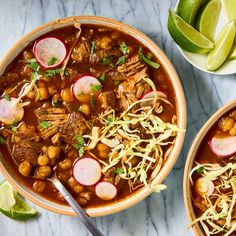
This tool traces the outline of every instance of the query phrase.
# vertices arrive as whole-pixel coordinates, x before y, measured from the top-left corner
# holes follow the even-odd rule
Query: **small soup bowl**
[[[145,35],[137,30],[129,26],[114,20],[101,17],[87,16],[78,16],[74,17],[70,17],[52,21],[39,27],[26,35],[14,45],[0,63],[0,75],[2,75],[7,67],[20,52],[30,43],[39,37],[53,30],[73,25],[77,22],[84,24],[92,24],[104,26],[121,31],[136,38],[142,44],[148,48],[157,58],[169,77],[175,92],[175,96],[177,115],[177,124],[181,129],[185,129],[186,125],[186,108],[185,99],[181,83],[175,70],[163,51],[151,40]],[[53,202],[33,192],[30,188],[26,186],[17,178],[17,174],[4,159],[0,152],[0,171],[16,190],[29,200],[46,209],[60,214],[71,215],[75,215],[71,207]],[[149,195],[152,191],[149,187],[144,187],[123,199],[102,206],[86,208],[86,211],[89,215],[95,217],[116,213],[128,208],[139,202]],[[177,136],[172,150],[167,161],[165,163],[163,167],[156,177],[153,182],[155,184],[162,183],[173,167],[179,155],[184,139],[184,132],[180,132]]]
[[[191,188],[189,178],[189,174],[192,169],[196,155],[197,152],[203,140],[214,124],[223,116],[228,112],[234,108],[236,107],[236,100],[232,101],[221,108],[209,118],[209,119],[204,125],[198,133],[195,139],[194,140],[189,152],[186,162],[184,173],[183,188],[185,208],[190,221],[191,222],[196,219],[196,215],[195,215],[193,207],[192,202]],[[198,224],[195,224],[192,228],[195,234],[195,235],[200,236],[205,235],[202,231],[202,230]]]

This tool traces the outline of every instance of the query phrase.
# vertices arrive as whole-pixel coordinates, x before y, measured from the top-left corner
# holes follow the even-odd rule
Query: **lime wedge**
[[[212,0],[204,4],[204,5],[201,9],[196,18],[196,28],[205,36],[210,40],[214,40],[214,37],[217,24],[218,21],[221,8],[221,4],[220,0]]]
[[[194,25],[195,17],[201,4],[205,1],[203,0],[180,0],[178,6],[178,14],[189,24]]]
[[[235,44],[232,48],[229,58],[229,60],[235,60],[236,58],[236,47]]]
[[[5,215],[15,220],[26,220],[30,218],[35,216],[37,213],[33,208],[26,203],[12,187],[7,181],[5,181],[0,184],[0,212],[1,212]]]
[[[209,51],[214,47],[213,43],[209,40],[203,35],[191,26],[188,24],[180,17],[174,12],[170,10],[169,13],[168,24],[168,28],[169,32],[174,40],[183,50],[194,53],[205,53]]]
[[[217,69],[224,63],[228,56],[232,48],[234,42],[235,34],[235,24],[234,20],[232,20],[225,26],[218,36],[215,42],[215,48],[209,53],[207,61],[207,69],[213,71]]]
[[[223,5],[227,14],[229,20],[234,20],[232,19],[236,20],[236,0],[223,0]]]

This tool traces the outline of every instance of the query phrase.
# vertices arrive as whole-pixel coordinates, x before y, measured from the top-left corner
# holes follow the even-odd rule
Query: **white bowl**
[[[207,55],[209,54],[196,54],[187,52],[178,46],[178,48],[181,53],[189,63],[190,63],[197,68],[205,72],[213,74],[224,75],[235,74],[236,72],[236,60],[229,60],[224,63],[219,69],[215,71],[211,71],[207,70],[206,66],[207,64]],[[217,36],[222,29],[229,21],[226,14],[223,4],[223,1],[221,1],[221,5],[222,5],[220,14],[216,30],[215,37],[217,37]],[[175,11],[177,11],[179,0],[178,1],[175,7]]]

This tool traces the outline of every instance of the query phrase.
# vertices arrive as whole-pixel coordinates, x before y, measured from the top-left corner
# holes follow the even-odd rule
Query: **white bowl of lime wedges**
[[[175,12],[171,11],[169,12],[168,27],[169,31],[172,37],[177,44],[181,53],[191,64],[199,69],[208,73],[223,75],[232,74],[236,73],[236,27],[235,23],[236,17],[236,0],[179,0],[175,7]]]

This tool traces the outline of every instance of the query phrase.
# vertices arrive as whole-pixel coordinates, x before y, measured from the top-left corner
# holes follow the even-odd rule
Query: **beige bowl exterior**
[[[191,200],[190,184],[189,179],[189,174],[192,168],[196,153],[202,141],[208,132],[215,123],[225,114],[231,110],[231,109],[236,108],[236,100],[232,101],[221,108],[209,118],[210,119],[206,122],[197,135],[190,149],[186,162],[184,173],[183,187],[184,194],[184,198],[185,208],[190,221],[191,223],[196,217],[193,208]],[[200,236],[204,235],[204,234],[198,224],[192,227],[194,232],[196,236]]]
[[[176,98],[178,121],[178,126],[184,130],[186,126],[186,107],[183,89],[177,74],[171,63],[166,56],[155,43],[142,33],[135,29],[127,25],[111,19],[101,17],[89,16],[77,16],[60,19],[50,22],[39,27],[29,33],[17,42],[11,49],[3,59],[0,64],[0,75],[3,74],[6,68],[15,57],[31,42],[40,36],[53,30],[72,25],[78,20],[81,24],[96,24],[110,27],[124,32],[134,37],[147,47],[156,55],[168,74],[170,78],[176,94]],[[0,155],[0,171],[13,186],[19,192],[25,197],[34,203],[50,211],[66,215],[76,215],[70,207],[61,205],[46,199],[38,195],[30,189],[26,187],[22,184],[18,183],[14,174],[4,161],[4,160]],[[146,187],[143,188],[131,195],[119,201],[99,207],[88,208],[86,211],[92,217],[107,215],[119,212],[128,208],[136,204],[151,194],[152,191]],[[179,155],[184,139],[184,132],[182,132],[177,135],[174,147],[168,159],[158,175],[154,180],[154,183],[162,183],[173,167]]]

